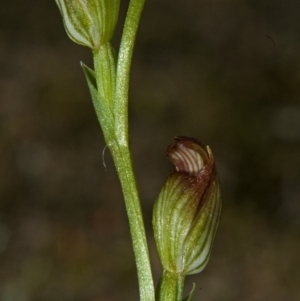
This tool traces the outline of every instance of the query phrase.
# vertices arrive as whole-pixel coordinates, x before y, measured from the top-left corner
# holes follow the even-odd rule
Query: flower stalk
[[[185,276],[181,274],[177,273],[170,272],[166,270],[164,270],[158,286],[156,295],[157,299],[155,300],[160,301],[164,301],[168,300],[173,301],[182,301],[182,299],[184,284]]]

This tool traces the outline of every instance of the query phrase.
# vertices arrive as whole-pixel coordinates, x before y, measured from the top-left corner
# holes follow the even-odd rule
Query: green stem
[[[95,77],[97,82],[96,112],[103,131],[106,143],[112,154],[121,184],[123,192],[129,222],[136,262],[141,301],[155,301],[155,294],[147,242],[142,213],[129,147],[128,130],[128,97],[130,68],[134,43],[139,21],[144,3],[144,0],[131,0],[129,6],[120,48],[117,69],[117,74],[115,74],[115,62],[110,44],[108,44],[100,47],[99,51],[94,52]]]
[[[165,270],[164,270],[161,278],[157,292],[157,301],[182,301],[183,290],[184,284],[185,276],[184,276],[180,274],[169,272]]]
[[[133,169],[129,150],[127,146],[115,144],[110,147],[110,148],[121,183],[126,206],[133,246],[137,268],[138,277],[140,293],[140,301],[155,301],[155,296],[154,287],[151,268],[149,255],[141,208]]]
[[[115,89],[116,77],[116,65],[114,53],[114,50],[110,44],[110,43],[104,44],[106,45],[101,45],[99,49],[94,52],[94,62],[96,74],[95,73],[97,84],[97,89],[101,97],[102,101],[107,102],[106,104],[112,112],[110,113],[114,114],[113,110],[114,106],[113,102],[114,100]]]
[[[97,51],[93,52],[94,60],[95,75],[96,85],[97,94],[96,99],[97,100],[93,99],[95,110],[103,132],[104,134],[105,140],[108,145],[114,140],[114,122],[115,118],[113,106],[114,96],[115,91],[116,73],[116,66],[112,47],[108,42],[106,45],[102,45]]]
[[[129,83],[130,69],[134,45],[137,31],[142,11],[144,6],[145,0],[130,0],[129,6],[123,32],[119,53],[118,59],[117,72],[116,93],[115,98],[115,108],[116,116],[118,116],[118,120],[116,120],[117,138],[120,144],[124,145],[128,145],[128,97]]]

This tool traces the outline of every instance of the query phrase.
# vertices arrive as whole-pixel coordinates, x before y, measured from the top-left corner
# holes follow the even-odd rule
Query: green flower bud
[[[212,152],[209,147],[204,145],[195,139],[186,137],[176,137],[175,142],[167,148],[166,154],[175,166],[175,171],[169,176],[156,201],[154,207],[153,225],[156,244],[161,263],[164,269],[171,272],[185,275],[197,273],[203,270],[208,261],[213,241],[219,221],[221,210],[221,195],[219,182]]]
[[[94,50],[110,41],[114,31],[117,22],[119,9],[120,0],[55,0],[59,8],[62,15],[65,28],[67,33],[72,40],[77,43],[88,47]]]

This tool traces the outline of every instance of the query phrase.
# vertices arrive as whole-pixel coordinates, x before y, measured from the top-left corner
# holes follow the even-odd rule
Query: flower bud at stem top
[[[154,205],[154,211],[153,222],[155,239],[159,256],[164,269],[173,273],[179,273],[185,275],[197,273],[204,269],[208,261],[213,239],[215,235],[221,211],[221,195],[219,182],[212,152],[209,147],[204,145],[195,139],[186,137],[176,137],[174,143],[168,147],[166,154],[175,166],[175,170],[168,178]]]
[[[109,42],[113,34],[118,18],[120,0],[55,0],[61,12],[65,27],[67,33],[72,40],[77,43],[88,47],[94,50],[98,49],[102,45],[104,45]]]

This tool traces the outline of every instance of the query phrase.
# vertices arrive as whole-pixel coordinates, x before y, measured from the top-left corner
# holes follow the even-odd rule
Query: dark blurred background
[[[151,219],[153,203],[167,176],[174,169],[163,154],[175,135],[193,136],[210,145],[214,152],[221,179],[224,198],[222,218],[209,264],[201,274],[187,277],[187,290],[196,282],[197,286],[194,300],[217,301],[300,300],[300,66],[300,2],[296,0],[197,0],[147,0],[135,48],[130,94],[130,129],[132,149],[144,212],[156,282],[159,276],[160,268],[152,238]],[[63,28],[61,17],[54,1],[22,0],[1,0],[0,11],[0,301],[105,301],[138,300],[136,274],[125,210],[119,183],[108,150],[105,154],[107,170],[102,166],[102,151],[105,146],[79,62],[92,66],[92,56],[89,50],[70,41]],[[122,1],[120,20],[114,40],[117,49],[128,1]]]

